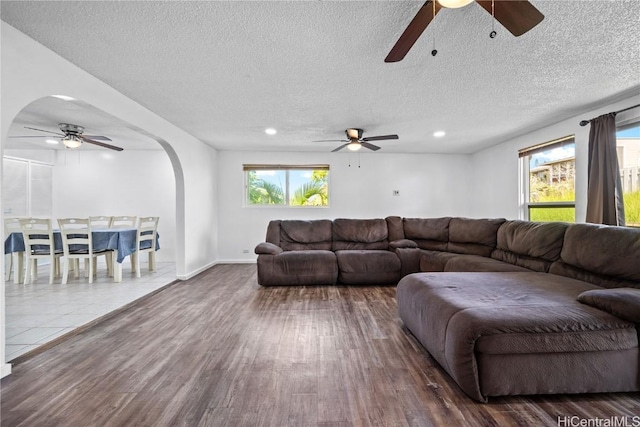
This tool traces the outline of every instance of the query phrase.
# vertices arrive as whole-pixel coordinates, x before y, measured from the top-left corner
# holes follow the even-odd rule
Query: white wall
[[[127,150],[115,153],[92,150],[4,150],[5,155],[41,161],[46,157],[53,166],[53,218],[74,217],[86,217],[94,215],[119,215],[160,216],[159,230],[161,250],[157,254],[158,261],[175,261],[176,235],[176,214],[175,180],[171,163],[166,153],[162,150],[147,150],[143,151]]]
[[[360,155],[360,168],[358,168],[358,155],[345,153],[287,153],[220,151],[218,155],[219,185],[218,193],[220,202],[218,208],[220,261],[252,261],[257,257],[252,253],[256,244],[264,240],[268,222],[273,219],[332,219],[340,217],[357,218],[382,218],[393,215],[408,217],[469,216],[472,181],[470,155],[435,155],[364,153]],[[290,164],[330,164],[330,206],[326,208],[247,207],[244,203],[244,174],[242,168],[243,163]],[[400,196],[392,196],[393,190],[400,190]],[[250,250],[248,254],[242,252],[246,249]]]
[[[158,261],[175,261],[176,221],[175,179],[170,161],[165,151],[136,151],[130,150],[114,153],[91,150],[81,151],[58,150],[54,170],[54,202],[53,213],[55,218],[72,217],[84,217],[94,215],[116,215],[159,216],[160,251],[156,252]]]
[[[620,110],[640,103],[640,95],[636,95],[546,127],[477,152],[471,156],[473,172],[473,214],[478,217],[504,217],[510,219],[520,218],[521,207],[519,203],[519,180],[520,176],[518,150],[569,135],[575,135],[576,151],[576,222],[584,222],[586,217],[588,146],[589,125],[583,127],[579,125],[581,120],[588,120],[607,113]],[[617,124],[640,117],[640,107],[620,114],[616,118]]]

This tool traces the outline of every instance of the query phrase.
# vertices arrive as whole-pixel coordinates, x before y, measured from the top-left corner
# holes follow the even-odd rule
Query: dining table
[[[136,246],[137,228],[93,228],[92,233],[93,251],[99,251],[108,250],[112,251],[113,263],[113,272],[114,282],[122,282],[122,263],[126,257],[137,251]],[[5,238],[4,247],[4,253],[24,253],[25,249],[24,239],[22,232],[14,232]],[[58,230],[53,230],[54,246],[57,251],[63,249],[61,232]],[[16,284],[22,280],[22,262],[20,262],[17,271],[21,272],[16,277]],[[151,248],[151,241],[141,241],[141,249]],[[160,249],[159,240],[159,236],[156,232],[156,250]]]

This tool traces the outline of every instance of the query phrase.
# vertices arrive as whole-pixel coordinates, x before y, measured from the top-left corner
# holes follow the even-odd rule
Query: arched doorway
[[[24,206],[6,197],[15,191],[6,191],[16,180],[3,175],[3,216],[43,216],[52,218],[114,215],[159,216],[161,220],[159,228],[162,249],[158,253],[158,268],[156,274],[145,276],[133,286],[136,276],[123,272],[124,283],[115,285],[112,278],[102,277],[89,287],[83,278],[62,287],[59,280],[50,288],[45,277],[29,286],[6,284],[3,305],[5,312],[3,354],[7,362],[54,340],[78,327],[91,322],[124,305],[175,280],[177,255],[176,218],[179,211],[176,187],[182,176],[176,154],[168,143],[87,103],[67,97],[57,95],[39,98],[25,106],[15,117],[8,129],[2,143],[3,163],[23,162],[49,166],[52,170],[50,186],[50,205],[47,213],[46,203],[38,203],[39,209],[31,209],[35,199],[43,196],[42,189],[32,191],[30,183],[25,184],[28,195]],[[76,149],[64,148],[55,134],[59,123],[72,123],[85,127],[85,135],[105,135],[112,140],[108,143],[124,148],[120,152],[86,144]],[[118,296],[110,298],[110,289]]]

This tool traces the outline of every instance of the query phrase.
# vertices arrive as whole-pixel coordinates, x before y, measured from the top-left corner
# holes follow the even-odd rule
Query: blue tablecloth
[[[122,263],[125,258],[136,251],[136,229],[98,229],[92,230],[93,251],[108,250],[118,250],[117,262]],[[21,232],[14,232],[7,237],[4,243],[4,250],[5,254],[13,252],[24,252],[25,248],[23,236]],[[54,231],[54,243],[56,250],[62,250],[62,238],[59,231]],[[151,248],[151,242],[147,241],[142,243],[142,248]],[[156,250],[160,249],[159,242],[159,235],[156,236]]]

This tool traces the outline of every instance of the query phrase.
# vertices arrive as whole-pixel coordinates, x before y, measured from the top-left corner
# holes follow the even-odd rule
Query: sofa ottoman
[[[397,286],[397,303],[400,317],[408,329],[467,394],[478,401],[487,402],[488,396],[626,391],[640,390],[638,335],[636,324],[577,301],[577,297],[586,290],[602,289],[592,284],[565,277],[536,272],[463,273],[415,273],[403,278]]]

